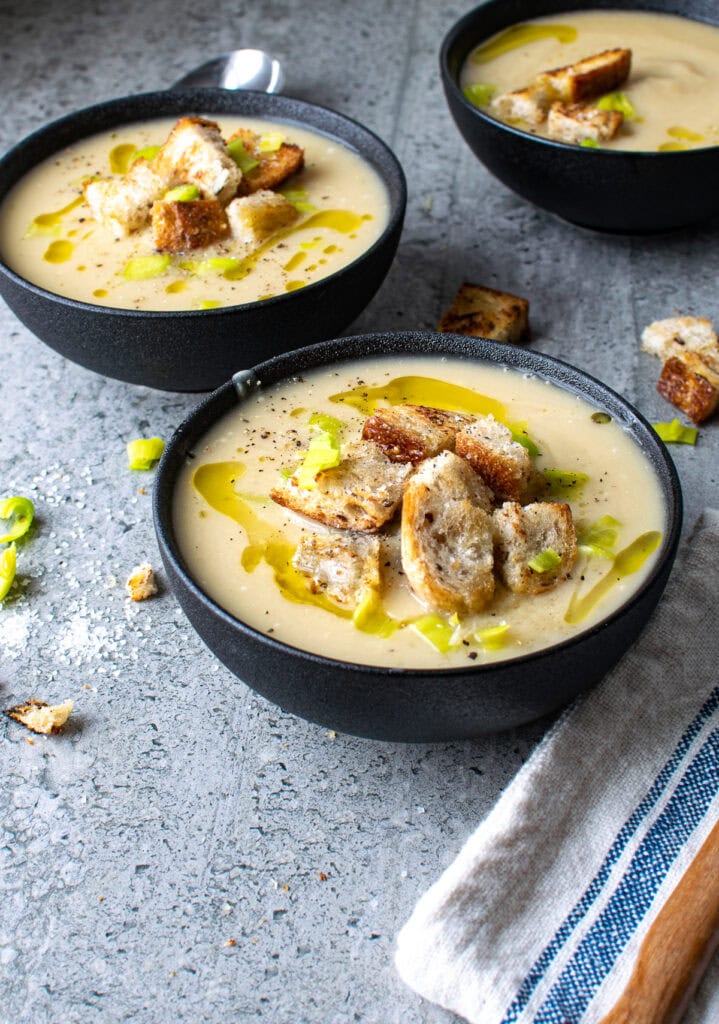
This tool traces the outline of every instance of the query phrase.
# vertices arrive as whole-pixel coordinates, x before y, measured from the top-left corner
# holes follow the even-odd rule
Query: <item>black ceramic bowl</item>
[[[584,8],[577,0],[490,0],[463,16],[447,33],[440,52],[440,69],[447,102],[459,130],[475,154],[498,179],[521,196],[575,224],[604,231],[626,233],[658,232],[698,223],[719,213],[719,147],[660,153],[591,149],[539,138],[501,122],[466,101],[457,82],[466,57],[479,43],[517,22]],[[592,0],[591,9],[645,10],[678,15],[719,25],[716,0]]]
[[[340,141],[374,167],[385,184],[389,198],[389,222],[379,239],[353,263],[319,282],[271,299],[232,307],[175,312],[140,311],[102,307],[58,296],[24,280],[0,260],[0,293],[18,318],[45,343],[71,360],[103,375],[164,390],[203,391],[217,387],[239,369],[283,352],[338,335],[362,312],[385,278],[399,243],[406,202],[406,183],[398,160],[382,141],[362,125],[332,110],[287,97],[246,91],[195,89],[140,94],[106,102],[61,118],[29,136],[0,160],[0,201],[25,173],[51,154],[84,137],[128,122],[196,113],[261,117],[305,127]]]
[[[154,487],[154,521],[165,570],[171,587],[194,628],[217,657],[243,681],[283,709],[339,731],[386,740],[424,741],[466,738],[522,724],[560,707],[580,692],[598,682],[635,640],[663,592],[676,551],[682,519],[681,493],[673,463],[652,428],[627,402],[600,382],[555,359],[513,346],[476,338],[422,331],[358,336],[327,342],[277,357],[230,381],[207,398],[176,431],[160,464]],[[392,669],[359,665],[326,658],[291,647],[242,623],[207,596],[191,577],[177,543],[172,520],[172,501],[178,473],[201,437],[225,414],[242,403],[243,385],[247,382],[271,384],[315,368],[328,367],[348,359],[396,354],[451,356],[473,362],[489,362],[539,376],[609,412],[641,448],[657,474],[666,507],[666,523],[658,558],[648,578],[620,609],[598,625],[559,645],[509,661],[443,670]]]

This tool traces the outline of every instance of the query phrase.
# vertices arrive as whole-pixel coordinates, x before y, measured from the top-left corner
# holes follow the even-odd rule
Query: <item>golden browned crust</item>
[[[686,352],[682,358],[670,357],[664,364],[656,389],[661,395],[678,408],[685,412],[694,423],[701,423],[713,414],[719,403],[719,390],[701,372],[703,365],[701,360],[692,353]]]
[[[598,142],[609,142],[616,134],[624,120],[622,112],[602,110],[595,107],[555,102],[550,109],[547,122],[547,132],[552,139],[576,144],[588,139]]]
[[[457,433],[455,450],[457,454],[468,461],[474,471],[478,473],[499,499],[521,501],[534,489],[538,475],[528,450],[513,439],[510,430],[490,417],[481,417]]]
[[[454,450],[456,431],[472,420],[470,416],[430,407],[403,404],[378,410],[364,422],[362,434],[364,440],[374,441],[392,461],[417,463],[446,449]]]
[[[219,201],[215,199],[197,199],[188,201],[179,201],[165,200],[154,202],[152,209],[152,225],[155,245],[158,250],[166,252],[182,252],[211,245],[228,237],[231,232],[226,212]]]
[[[271,152],[260,152],[259,147],[260,136],[248,129],[241,128],[229,138],[228,143],[239,138],[250,155],[258,161],[258,166],[244,174],[238,189],[238,195],[247,195],[263,189],[275,189],[288,178],[302,169],[304,162],[304,150],[295,144],[283,142],[277,151]]]
[[[71,714],[73,707],[73,701],[69,700],[59,705],[52,706],[35,698],[30,699],[5,711],[7,716],[23,725],[35,733],[49,735],[60,731]]]
[[[529,314],[529,303],[526,299],[488,287],[465,282],[460,287],[451,305],[439,322],[438,328],[439,332],[454,333],[491,338],[497,340],[515,343],[530,340]]]
[[[542,72],[536,78],[536,83],[547,91],[552,99],[558,99],[568,103],[576,103],[594,98],[618,88],[627,78],[630,71],[632,54],[630,49],[611,49],[589,57],[570,65]]]

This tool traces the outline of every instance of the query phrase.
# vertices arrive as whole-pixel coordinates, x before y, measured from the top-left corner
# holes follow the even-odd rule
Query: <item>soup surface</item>
[[[719,27],[676,16],[649,12],[578,10],[533,20],[510,28],[482,43],[469,55],[460,75],[462,89],[479,82],[491,88],[477,92],[478,104],[488,109],[492,96],[528,87],[536,74],[573,63],[609,49],[632,49],[632,62],[629,78],[620,88],[629,105],[622,105],[626,116],[615,138],[603,143],[601,147],[629,150],[668,151],[719,145]],[[517,122],[517,126],[544,136],[544,128]]]
[[[149,226],[117,240],[110,229],[95,222],[82,195],[82,183],[88,176],[107,177],[121,169],[134,151],[162,144],[175,123],[175,118],[128,125],[78,142],[41,163],[18,182],[0,207],[0,255],[17,274],[51,292],[94,304],[121,308],[165,311],[235,305],[283,294],[323,278],[353,261],[374,243],[388,223],[389,207],[385,186],[370,164],[335,140],[292,125],[254,119],[226,117],[218,122],[226,139],[242,126],[259,134],[283,132],[284,139],[305,149],[305,167],[279,187],[299,207],[300,219],[251,252],[233,249],[232,241],[170,257],[159,274],[143,279],[128,279],[124,271],[132,261],[154,253],[153,234]]]
[[[192,576],[211,598],[237,618],[287,644],[325,656],[365,664],[421,668],[457,667],[516,656],[559,642],[603,619],[626,600],[650,571],[666,520],[654,471],[633,440],[601,410],[539,378],[492,365],[447,359],[411,357],[346,363],[257,391],[221,420],[198,444],[179,475],[174,501],[174,524],[179,547]],[[291,567],[292,554],[304,533],[326,536],[334,532],[272,502],[269,491],[301,462],[315,431],[309,420],[321,413],[342,421],[342,446],[360,436],[363,422],[376,407],[400,401],[494,417],[527,434],[537,447],[536,467],[553,478],[551,500],[571,504],[581,552],[570,578],[541,595],[514,594],[498,583],[491,606],[462,618],[431,612],[414,597],[400,573],[397,521],[385,529],[381,604],[366,616],[337,607],[327,596],[312,593],[307,578]]]

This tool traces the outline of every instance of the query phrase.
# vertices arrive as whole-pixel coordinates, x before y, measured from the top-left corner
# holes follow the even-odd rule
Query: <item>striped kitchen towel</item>
[[[654,969],[666,974],[651,950],[652,943],[666,946],[666,924],[671,907],[683,906],[684,888],[664,907],[681,878],[685,887],[694,876],[688,870],[700,848],[719,847],[719,829],[711,836],[719,814],[719,513],[709,509],[682,551],[662,602],[638,642],[601,684],[564,713],[439,880],[421,898],[399,936],[395,962],[402,978],[419,994],[476,1024],[600,1024],[612,1010],[611,1020],[639,1024],[639,1011],[617,1015],[618,1000],[637,990],[636,964],[653,955]],[[713,963],[685,1018],[693,1024],[719,1023],[719,968]],[[672,948],[667,955],[668,972],[681,957],[676,951],[693,940],[696,923],[680,919],[668,922]],[[675,1019],[655,1011],[652,1024]],[[654,981],[655,999],[665,980]]]

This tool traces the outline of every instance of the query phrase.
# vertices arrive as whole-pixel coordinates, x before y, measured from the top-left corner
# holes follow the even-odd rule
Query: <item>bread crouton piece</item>
[[[530,340],[529,313],[529,303],[526,299],[485,286],[466,282],[461,285],[450,307],[439,322],[438,328],[439,332],[454,333],[485,337],[501,341],[516,343]]]
[[[478,611],[487,605],[494,593],[492,516],[475,501],[477,478],[467,463],[452,452],[446,451],[423,462],[407,483],[402,507],[401,530],[402,567],[411,590],[424,603],[435,610],[462,613]]]
[[[230,225],[224,208],[217,199],[198,199],[185,201],[164,200],[156,201],[152,208],[152,225],[155,247],[162,252],[184,252],[208,246],[227,238],[230,234]]]
[[[706,366],[695,353],[687,352],[681,358],[671,357],[664,363],[657,387],[657,391],[672,404],[683,411],[697,425],[713,415],[719,403],[719,387],[714,374],[709,374],[714,378],[715,384],[708,378]]]
[[[554,587],[568,577],[576,561],[576,535],[570,507],[566,503],[538,502],[523,506],[515,502],[505,502],[492,516],[493,521],[498,573],[508,588],[515,593],[539,594]],[[535,571],[528,563],[546,551],[553,551],[559,560],[555,566],[542,572]]]
[[[309,577],[313,593],[325,593],[340,605],[346,607],[355,607],[368,590],[379,592],[381,585],[381,543],[376,536],[344,534],[330,536],[306,535],[301,538],[292,562],[298,571]]]
[[[22,724],[35,733],[48,735],[59,732],[67,721],[73,709],[73,700],[68,700],[58,705],[51,705],[32,697],[27,701],[10,708],[5,712],[8,717]]]
[[[579,144],[587,139],[599,143],[609,141],[615,136],[623,121],[623,115],[618,111],[601,110],[594,107],[577,104],[566,104],[556,101],[550,108],[547,121],[547,133],[551,139],[573,144]]]
[[[136,602],[145,600],[157,594],[158,590],[157,586],[154,580],[154,571],[149,563],[142,563],[134,568],[126,583],[126,588],[131,599]]]
[[[660,358],[664,364],[657,388],[660,394],[687,414],[694,423],[702,422],[714,413],[719,403],[719,340],[710,320],[706,318],[685,316],[665,319],[648,325],[642,333],[642,349]]]
[[[168,181],[168,188],[189,183],[198,186],[204,198],[216,198],[224,205],[237,193],[242,177],[242,173],[230,154],[216,122],[198,117],[184,117],[178,120],[153,161],[155,171]]]
[[[490,103],[490,112],[503,120],[511,122],[517,121],[526,123],[531,126],[537,126],[543,123],[546,118],[550,100],[545,89],[537,87],[531,87],[497,95]]]
[[[256,246],[277,231],[295,221],[300,216],[295,206],[281,195],[265,188],[246,196],[233,199],[226,209],[232,237],[242,244]]]
[[[428,457],[433,457],[443,450],[454,450],[457,431],[470,422],[473,417],[436,408],[406,404],[401,404],[376,410],[363,424],[362,438],[377,443],[392,461],[417,463]]]
[[[240,139],[248,154],[257,162],[257,166],[250,169],[244,174],[239,188],[239,194],[246,195],[262,190],[271,190],[276,188],[291,176],[301,170],[304,165],[304,150],[295,144],[283,142],[276,150],[265,152],[260,149],[261,136],[248,129],[241,128],[230,137],[228,143]]]
[[[684,353],[692,352],[699,356],[709,370],[719,374],[719,339],[710,319],[702,317],[682,316],[656,321],[644,328],[641,338],[641,348],[665,361],[671,357],[681,358]]]
[[[120,178],[112,178],[89,181],[84,186],[84,195],[94,219],[112,230],[116,238],[124,237],[149,224],[153,202],[163,195],[167,187],[167,182],[146,159],[140,158],[134,162],[127,174]]]
[[[545,90],[550,100],[559,100],[566,103],[573,104],[592,99],[614,90],[624,83],[630,73],[632,53],[630,49],[611,49],[588,57],[574,64],[542,72],[535,77],[535,87]]]
[[[467,460],[471,467],[485,482],[499,499],[520,501],[534,491],[538,483],[539,476],[528,450],[513,438],[510,430],[491,415],[474,419],[457,434],[455,450],[458,455]]]
[[[377,531],[393,518],[401,502],[404,483],[412,471],[411,465],[391,462],[376,444],[360,441],[348,446],[339,465],[334,468],[321,471],[315,479],[315,487],[311,489],[298,487],[295,477],[283,481],[271,491],[270,496],[276,503],[335,529],[371,533]]]

